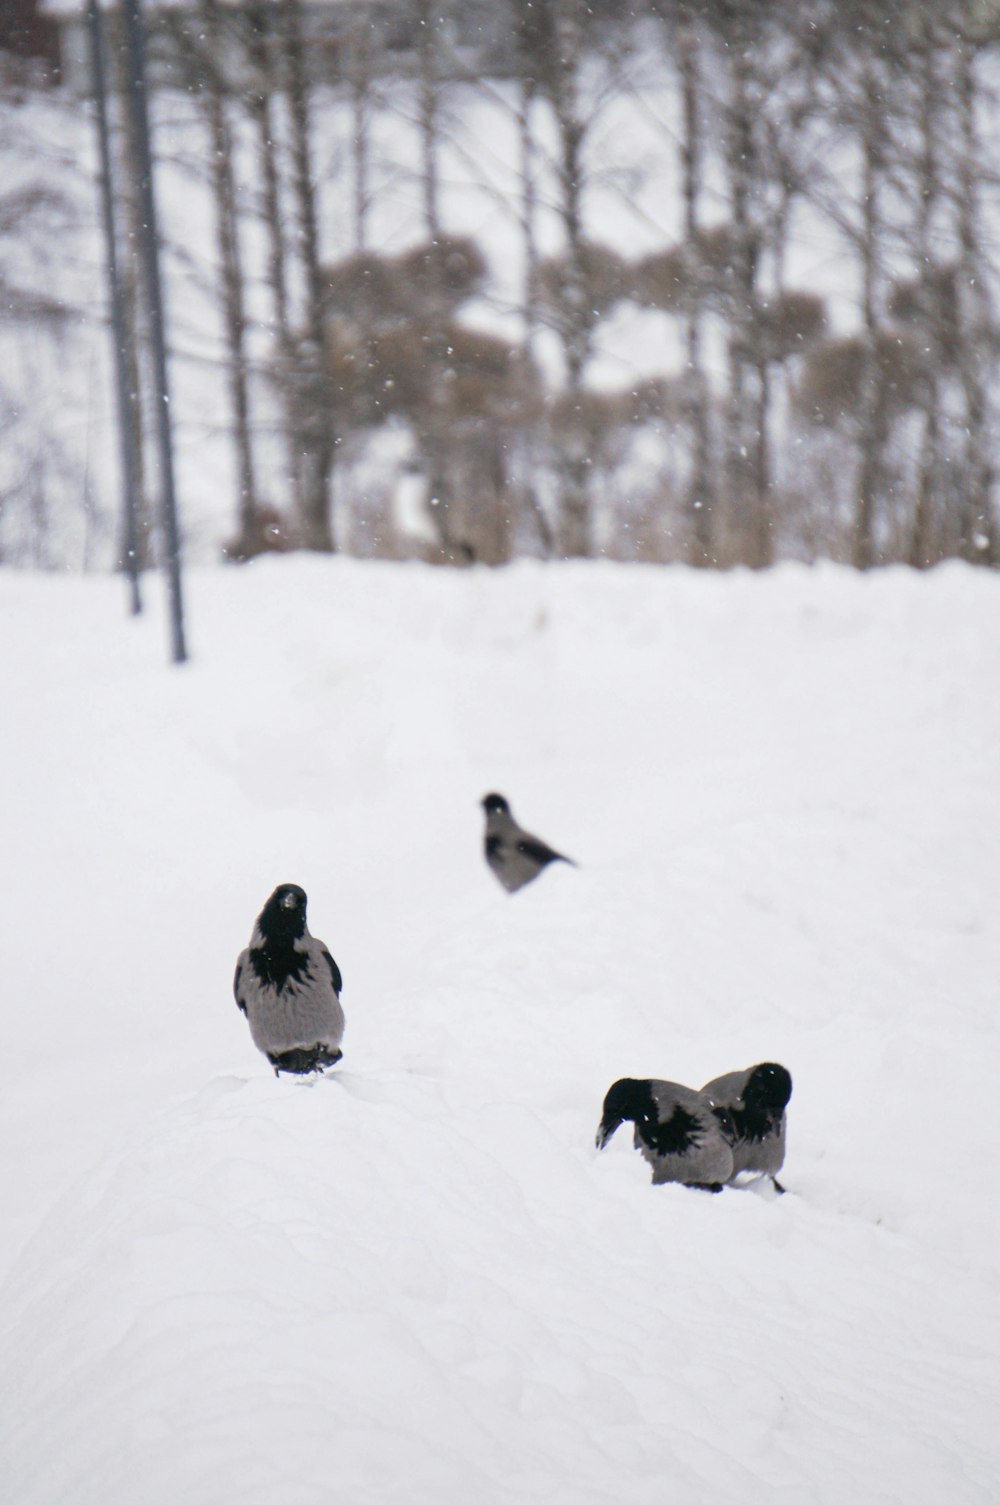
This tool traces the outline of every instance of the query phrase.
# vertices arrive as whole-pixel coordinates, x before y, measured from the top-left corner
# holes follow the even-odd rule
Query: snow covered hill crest
[[[832,568],[718,576],[593,565],[454,572],[297,558],[191,577],[192,665],[168,672],[158,618],[125,624],[117,583],[6,576],[0,601],[0,697],[14,714],[0,749],[6,853],[0,872],[5,935],[0,1105],[5,1223],[0,1239],[0,1479],[15,1505],[462,1505],[466,1503],[766,1505],[992,1505],[1000,1495],[997,1244],[1000,819],[996,674],[1000,580],[965,567],[859,576]],[[793,1073],[785,1198],[748,1187],[715,1196],[656,1186],[623,1130],[601,1156],[593,1146],[603,1092],[621,1074],[701,1081],[766,1058]],[[274,1080],[231,999],[232,968],[261,904],[279,881],[307,889],[311,930],[328,943],[344,975],[345,1062],[319,1081]],[[480,796],[498,788],[527,825],[577,860],[508,897],[482,862]]]

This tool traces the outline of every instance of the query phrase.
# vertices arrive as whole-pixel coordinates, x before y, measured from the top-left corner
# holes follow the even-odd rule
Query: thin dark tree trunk
[[[933,17],[927,12],[920,19],[921,68],[919,114],[921,149],[918,166],[916,231],[920,328],[926,359],[923,401],[923,424],[914,515],[908,562],[919,569],[933,564],[938,554],[935,542],[934,511],[939,502],[941,483],[941,399],[939,374],[942,364],[940,348],[941,310],[939,285],[934,273],[933,225],[941,190],[937,137],[940,126],[940,85],[937,52],[939,39]]]
[[[281,179],[275,134],[276,126],[275,106],[276,66],[272,50],[274,36],[270,0],[252,6],[248,14],[248,54],[253,71],[253,81],[248,94],[248,107],[256,134],[256,153],[262,191],[262,210],[267,242],[267,282],[273,308],[273,331],[286,381],[294,362],[288,287],[288,257],[282,211]],[[289,497],[293,514],[299,519],[303,515],[300,448],[293,415],[286,400],[285,417]]]
[[[538,191],[537,186],[537,151],[531,120],[536,91],[534,81],[529,77],[523,77],[520,82],[517,113],[521,194],[520,215],[524,257],[524,290],[523,297],[524,341],[527,354],[533,359],[538,332],[538,270],[539,258],[537,236]]]
[[[862,142],[863,161],[862,182],[862,223],[860,247],[862,283],[861,302],[863,353],[859,397],[858,465],[852,555],[855,568],[870,569],[876,561],[875,528],[877,503],[882,481],[885,434],[882,385],[878,354],[881,223],[881,194],[884,159],[884,103],[872,63],[865,65]]]
[[[524,261],[523,298],[524,350],[532,363],[537,359],[537,344],[540,327],[538,285],[539,252],[537,234],[538,200],[538,154],[532,124],[533,109],[537,94],[536,83],[530,72],[530,59],[521,58],[524,68],[519,83],[517,114],[520,186],[520,215]],[[529,471],[523,494],[524,505],[535,527],[543,556],[548,557],[556,549],[553,529],[536,490],[533,473],[538,441],[537,429],[531,426],[524,435]]]
[[[205,65],[202,71],[203,94],[211,139],[211,176],[216,209],[221,299],[228,356],[228,371],[237,463],[238,495],[238,546],[243,553],[256,553],[261,545],[260,524],[251,433],[243,271],[240,245],[232,137],[226,114],[224,83],[220,73],[222,45],[218,0],[201,0],[201,15],[204,31]]]
[[[440,140],[440,68],[436,29],[439,12],[430,0],[415,0],[418,43],[418,129],[421,147],[421,178],[425,231],[429,241],[435,241],[441,232],[438,156]]]
[[[131,430],[136,440],[132,457],[137,561],[140,570],[153,565],[155,531],[147,471],[145,414],[150,381],[144,348],[146,333],[141,309],[146,301],[139,250],[143,229],[138,187],[140,176],[134,131],[129,110],[122,107],[117,114],[118,196],[122,211],[123,253],[120,264],[125,364]],[[119,9],[104,18],[110,23],[104,35],[108,38],[114,88],[120,102],[125,100],[130,86],[128,57]]]
[[[993,490],[995,476],[988,443],[990,406],[987,394],[990,358],[984,347],[994,323],[985,283],[979,221],[980,173],[978,167],[982,151],[976,124],[977,85],[974,43],[968,38],[959,36],[956,87],[961,139],[958,196],[959,275],[961,312],[959,364],[965,407],[964,505],[961,510],[959,552],[968,561],[1000,565],[1000,532],[994,510]]]
[[[731,273],[729,378],[727,422],[727,487],[730,507],[745,562],[757,569],[771,564],[774,554],[772,502],[766,464],[767,389],[760,376],[757,288],[762,237],[755,221],[755,197],[760,180],[754,125],[755,98],[754,59],[757,42],[752,27],[739,27],[726,51],[730,78],[730,97],[726,113],[726,155],[730,192],[732,245],[730,265]]]
[[[692,297],[685,320],[686,359],[685,402],[692,447],[692,471],[687,496],[687,557],[691,566],[706,567],[717,562],[713,538],[717,500],[712,463],[710,417],[710,396],[703,355],[703,313],[700,297]],[[700,72],[698,62],[698,30],[692,17],[685,10],[677,33],[677,61],[681,84],[682,120],[681,158],[685,241],[689,247],[695,247],[700,228],[699,203],[702,190],[703,146]]]
[[[584,146],[587,130],[579,98],[580,77],[583,55],[580,16],[574,0],[555,0],[555,46],[550,72],[550,95],[558,136],[557,156],[558,210],[564,236],[566,275],[562,290],[560,330],[566,374],[566,395],[570,406],[583,390],[583,377],[593,349],[594,316],[587,293],[582,198],[586,177]],[[588,557],[593,549],[589,465],[585,439],[577,425],[571,425],[562,458],[559,548],[564,557]]]
[[[334,395],[328,373],[323,287],[319,250],[315,184],[312,163],[310,93],[305,53],[302,0],[286,0],[283,12],[288,101],[291,127],[294,193],[297,209],[298,247],[305,285],[307,349],[298,349],[308,368],[297,400],[302,446],[302,538],[308,548],[331,553],[335,547],[331,511],[331,485],[336,442]]]
[[[368,222],[372,196],[370,179],[372,95],[372,66],[370,28],[366,18],[362,15],[350,35],[348,71],[353,128],[352,137],[352,174],[354,243],[356,252],[363,253],[368,247]]]
[[[114,348],[123,520],[122,566],[128,582],[131,615],[138,615],[142,609],[138,530],[138,452],[141,446],[141,433],[135,425],[135,410],[130,398],[128,333],[119,260],[107,92],[107,72],[102,17],[97,0],[88,0],[87,20],[90,43],[98,132],[101,196],[110,310]],[[88,478],[86,494],[92,505]]]
[[[122,10],[128,58],[128,83],[127,104],[136,148],[142,228],[140,244],[146,287],[157,406],[157,426],[161,492],[161,514],[172,661],[179,665],[187,660],[184,620],[179,521],[174,477],[173,442],[164,309],[159,262],[160,249],[147,104],[144,28],[139,0],[124,0]]]

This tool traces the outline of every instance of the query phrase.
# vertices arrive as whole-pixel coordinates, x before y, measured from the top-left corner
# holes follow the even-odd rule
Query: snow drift
[[[653,1501],[992,1505],[1000,1492],[998,1412],[996,892],[1000,891],[996,577],[955,565],[924,576],[784,568],[761,578],[579,565],[458,573],[296,558],[192,577],[193,664],[166,671],[158,620],[122,623],[116,583],[7,577],[1,606],[5,860],[2,870],[5,1047],[0,1058],[5,1223],[0,1244],[0,1478],[15,1505],[315,1505]],[[604,1090],[617,1075],[661,1075],[694,1084],[767,1058],[793,1073],[784,1199],[750,1188],[710,1197],[675,1186],[655,1188],[624,1130],[600,1157],[592,1145]],[[232,965],[268,892],[286,880],[308,890],[311,924],[344,971],[345,1063],[322,1081],[274,1080],[230,996]],[[482,863],[480,796],[503,790],[524,822],[577,859],[509,898]]]

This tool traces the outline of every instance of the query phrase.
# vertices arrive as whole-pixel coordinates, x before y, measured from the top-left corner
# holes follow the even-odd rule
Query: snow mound
[[[992,1505],[999,1493],[997,1346],[997,933],[991,902],[1000,878],[995,652],[1000,580],[962,567],[860,578],[834,569],[720,577],[599,566],[461,573],[294,559],[192,577],[193,665],[161,671],[159,623],[120,624],[112,584],[10,579],[2,625],[17,628],[18,652],[0,657],[0,693],[19,719],[0,756],[10,836],[0,889],[8,922],[0,1126],[6,1146],[0,1311],[0,1478],[16,1505],[396,1505],[759,1501]],[[604,1090],[624,1073],[700,1082],[759,1059],[782,1059],[794,1074],[783,1199],[757,1185],[712,1197],[677,1186],[654,1188],[624,1129],[601,1156],[592,1144]],[[282,880],[308,889],[311,930],[329,944],[345,975],[345,1063],[320,1080],[276,1080],[254,1049],[230,993],[231,968],[264,898]],[[527,826],[578,860],[508,898],[482,863],[480,796],[498,787]]]

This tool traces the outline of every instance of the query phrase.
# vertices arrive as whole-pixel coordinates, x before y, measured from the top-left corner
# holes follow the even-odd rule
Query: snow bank
[[[1000,1493],[995,1092],[1000,701],[994,691],[1000,580],[956,565],[924,577],[788,568],[760,577],[588,566],[465,573],[290,558],[191,578],[193,664],[168,672],[159,620],[123,623],[117,583],[7,577],[0,607],[0,696],[13,714],[0,754],[5,810],[5,1043],[0,1072],[6,1223],[0,1234],[0,1478],[16,1505],[283,1505],[653,1501],[991,1505]],[[603,1091],[619,1074],[662,1075],[693,1083],[771,1057],[794,1073],[785,1197],[653,1187],[622,1131],[602,1157],[592,1147]],[[273,1079],[230,998],[231,968],[263,900],[279,880],[308,889],[311,925],[341,963],[348,1023],[343,1068],[312,1084]],[[479,796],[501,788],[523,822],[580,861],[509,898],[481,862]]]

